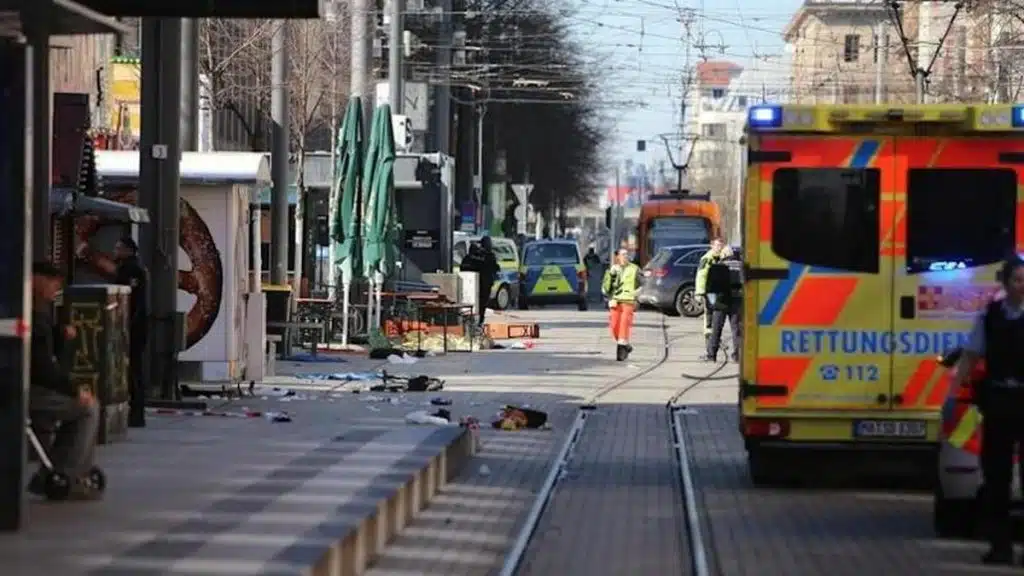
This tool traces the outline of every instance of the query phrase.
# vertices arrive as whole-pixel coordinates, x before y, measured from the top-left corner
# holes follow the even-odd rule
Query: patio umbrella
[[[363,171],[364,210],[362,231],[363,255],[363,272],[370,281],[375,294],[374,310],[371,316],[374,328],[380,326],[381,291],[385,277],[391,274],[395,261],[396,219],[394,215],[394,173],[395,151],[390,107],[386,104],[377,108],[374,115]]]
[[[359,97],[352,97],[349,101],[343,123],[337,137],[336,161],[338,165],[336,172],[338,179],[334,186],[335,202],[335,211],[331,216],[331,238],[335,245],[335,260],[332,264],[337,266],[342,275],[343,309],[342,346],[348,345],[348,322],[350,305],[351,283],[356,274],[360,274],[363,270],[359,260],[361,251],[359,221],[357,211],[360,204],[363,149],[362,108]]]

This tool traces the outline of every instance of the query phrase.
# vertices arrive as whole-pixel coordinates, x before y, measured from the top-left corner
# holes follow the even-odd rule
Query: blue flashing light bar
[[[783,114],[781,106],[754,106],[749,109],[748,118],[749,126],[757,128],[776,128],[782,126]]]
[[[1016,105],[1012,107],[1011,116],[1011,123],[1014,128],[1024,128],[1024,105]]]

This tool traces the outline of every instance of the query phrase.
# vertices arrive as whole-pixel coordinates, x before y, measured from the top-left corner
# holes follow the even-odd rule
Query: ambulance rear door
[[[893,295],[893,331],[896,345],[892,359],[893,388],[891,396],[892,408],[906,414],[908,423],[938,414],[948,392],[949,374],[935,361],[940,353],[963,344],[976,316],[1000,289],[996,271],[1015,246],[1020,250],[1022,233],[1018,206],[1023,166],[1014,159],[1024,161],[1024,143],[1018,138],[985,135],[981,137],[897,137],[895,144],[895,167],[897,223],[892,237],[883,242],[883,252],[892,254],[897,264]]]
[[[881,256],[880,239],[892,229],[893,213],[881,209],[886,192],[892,189],[892,137],[883,136],[757,135],[747,156],[750,167],[746,203],[757,202],[756,218],[748,218],[745,254],[748,260],[747,279],[746,327],[755,334],[753,354],[747,349],[741,385],[743,412],[791,410],[889,410],[891,360],[886,339],[891,327],[892,271],[892,258]]]

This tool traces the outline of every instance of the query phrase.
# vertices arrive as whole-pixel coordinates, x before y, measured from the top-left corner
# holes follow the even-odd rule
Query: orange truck
[[[691,194],[683,192],[675,194],[652,195],[641,205],[637,228],[637,244],[636,251],[638,263],[641,267],[647,264],[661,248],[672,246],[698,244],[708,244],[711,239],[721,235],[721,217],[718,205],[710,199],[710,194]]]
[[[791,456],[829,451],[847,460],[851,468],[863,464],[877,472],[934,474],[940,410],[950,385],[936,358],[965,342],[974,318],[998,290],[997,270],[1002,259],[1024,248],[1024,210],[1020,207],[1024,185],[1024,107],[1005,105],[836,106],[763,105],[750,108],[748,122],[748,169],[742,207],[745,273],[739,411],[750,471],[755,482],[773,482],[792,469]]]

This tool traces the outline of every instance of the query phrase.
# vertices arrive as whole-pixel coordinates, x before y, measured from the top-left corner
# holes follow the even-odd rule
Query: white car
[[[980,465],[981,429],[981,416],[974,402],[973,387],[963,387],[958,389],[951,389],[941,412],[939,437],[938,476],[933,495],[933,523],[937,534],[942,537],[967,537],[976,534],[979,522],[980,498],[983,483]],[[1013,502],[1020,502],[1022,494],[1019,467],[1014,465],[1012,495]],[[963,352],[959,349],[955,349],[938,360],[947,370],[954,366]],[[979,368],[969,381],[974,383],[984,376],[983,368]]]

